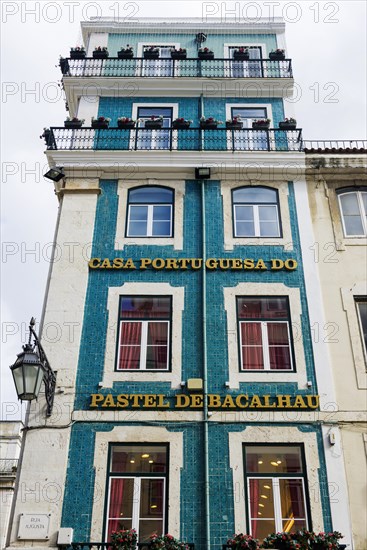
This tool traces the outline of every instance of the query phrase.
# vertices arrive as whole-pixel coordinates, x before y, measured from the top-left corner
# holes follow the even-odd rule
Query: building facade
[[[28,490],[27,499],[17,499],[8,544],[14,546],[54,547],[58,544],[108,541],[112,530],[135,527],[142,543],[154,532],[168,533],[194,544],[197,550],[218,550],[234,532],[248,532],[261,539],[271,532],[305,527],[318,531],[341,530],[350,549],[363,550],[362,489],[353,504],[355,477],[352,458],[343,447],[356,443],[360,468],[365,458],[361,425],[365,385],[353,381],[344,397],[343,356],[315,332],[336,316],[333,292],[351,285],[347,268],[333,288],[329,283],[335,268],[314,261],[315,246],[330,220],[318,216],[318,200],[330,218],[318,181],[314,183],[313,154],[306,159],[301,129],[296,124],[278,125],[295,115],[286,100],[293,92],[292,62],[287,54],[282,20],[262,21],[252,25],[191,20],[117,21],[101,20],[81,24],[86,51],[78,49],[60,61],[67,102],[73,122],[45,132],[49,165],[61,167],[66,176],[54,185],[60,204],[53,262],[47,289],[43,326],[54,323],[62,329],[57,343],[43,345],[57,377],[54,410],[46,420],[42,399],[30,409],[21,478]],[[362,335],[365,321],[363,275],[355,281],[358,313],[350,313],[362,332],[349,332],[357,340],[358,370],[347,348],[349,374],[362,377],[365,370]],[[24,525],[21,514],[32,514],[45,527],[37,532]],[[354,191],[360,209],[366,208],[360,175]],[[366,243],[364,232],[356,246],[356,262],[362,262]],[[344,317],[340,331],[346,338],[350,326]],[[360,154],[353,161],[361,172]]]

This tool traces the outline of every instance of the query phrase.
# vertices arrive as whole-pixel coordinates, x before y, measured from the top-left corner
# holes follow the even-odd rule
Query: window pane
[[[160,187],[154,187],[150,186],[148,187],[144,187],[133,189],[129,191],[129,202],[132,203],[173,203],[173,191],[169,189]]]
[[[357,305],[361,327],[362,337],[365,349],[366,352],[367,350],[367,300],[365,301],[359,301],[358,300]]]
[[[148,328],[147,362],[146,367],[148,369],[167,369],[168,335],[168,323],[149,323]]]
[[[362,203],[363,203],[364,208],[364,212],[367,217],[367,192],[361,192]]]
[[[242,345],[255,345],[262,346],[262,340],[261,323],[256,323],[246,322],[241,324],[241,339]]]
[[[242,347],[242,369],[247,370],[260,370],[264,369],[263,351],[261,347],[254,347],[248,346],[246,347]]]
[[[235,205],[235,218],[237,222],[240,221],[253,221],[254,217],[253,214],[253,207],[251,206],[241,206]]]
[[[262,119],[267,118],[267,113],[266,108],[232,108],[233,117],[234,116],[240,115],[242,117],[240,118]]]
[[[142,236],[147,236],[147,223],[145,222],[138,222],[130,221],[129,226],[128,232],[128,236],[132,237],[135,236],[137,237]]]
[[[274,512],[274,504],[272,480],[270,479],[249,479],[250,497],[251,518],[255,519],[261,516],[268,519],[275,517]]]
[[[259,206],[259,216],[260,222],[262,221],[266,221],[270,222],[277,221],[277,210],[276,206]]]
[[[291,370],[291,364],[290,351],[288,347],[279,347],[275,346],[269,348],[270,363],[270,370]]]
[[[361,218],[360,215],[356,216],[348,216],[344,215],[344,222],[346,235],[359,235],[363,236],[364,235],[364,231]]]
[[[141,479],[140,516],[141,519],[155,519],[163,517],[164,507],[164,480],[160,479]]]
[[[107,540],[110,541],[111,539],[111,535],[113,531],[131,529],[132,527],[132,520],[130,519],[118,519],[116,520],[112,520],[108,521],[108,531]]]
[[[260,236],[265,237],[280,237],[279,233],[278,224],[277,222],[260,222]]]
[[[110,540],[111,534],[114,531],[121,529],[130,529],[132,526],[132,513],[134,489],[134,479],[111,479],[110,488],[110,500],[108,517],[109,515],[108,528],[108,540]]]
[[[358,204],[357,193],[347,193],[349,194],[342,195],[341,194],[340,199],[342,206],[343,214],[346,215],[359,215],[360,213]]]
[[[143,221],[147,222],[148,212],[148,207],[146,206],[130,206],[130,221]]]
[[[171,217],[171,206],[160,206],[156,205],[158,206],[154,206],[153,213],[153,221],[170,221]]]
[[[171,222],[169,221],[156,221],[158,222],[153,221],[152,234],[152,236],[160,236],[167,237],[171,236]]]
[[[267,323],[268,335],[268,340],[270,345],[289,345],[288,332],[288,323]]]
[[[142,319],[157,318],[169,319],[171,312],[171,298],[167,296],[157,297],[147,297],[125,296],[121,298],[120,318],[138,318]]]
[[[166,473],[166,457],[167,451],[165,446],[137,445],[121,446],[117,445],[112,447],[111,472],[128,473]]]
[[[255,236],[255,229],[254,222],[241,222],[237,221],[235,227],[235,237],[248,237]]]
[[[281,502],[282,519],[301,518],[305,518],[305,512],[303,488],[302,479],[280,479],[279,482]]]
[[[139,542],[147,542],[150,540],[150,536],[154,533],[161,535],[163,534],[163,519],[159,520],[156,519],[152,520],[139,520]]]
[[[277,194],[276,190],[268,188],[254,187],[245,187],[233,191],[233,202],[238,203],[245,202],[254,204],[259,203],[277,203]]]
[[[275,520],[265,520],[253,519],[251,522],[251,532],[252,536],[261,540],[268,536],[270,533],[274,533],[276,531],[275,526]]]
[[[120,344],[118,370],[133,369],[139,369],[140,365],[140,351],[141,333],[142,327],[141,323],[137,322],[129,323],[123,321],[120,325]]]
[[[245,460],[247,472],[279,474],[284,473],[301,473],[302,469],[301,452],[299,446],[247,446],[245,449],[246,458]]]
[[[288,301],[287,297],[269,298],[255,298],[239,297],[237,300],[237,310],[239,319],[252,318],[261,318],[265,320],[274,318],[281,319],[288,319]]]

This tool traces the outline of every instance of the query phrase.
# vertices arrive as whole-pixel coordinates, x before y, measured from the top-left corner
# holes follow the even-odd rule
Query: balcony
[[[106,59],[96,59],[92,58],[76,59],[64,58],[60,60],[60,68],[64,77],[68,77],[139,78],[224,78],[235,79],[250,78],[261,79],[265,78],[286,79],[293,78],[291,59],[278,60],[262,59],[251,60],[217,59],[207,59],[189,58],[180,60],[165,58],[151,60],[142,58],[122,59],[110,57]]]
[[[51,127],[44,135],[48,150],[57,151],[69,150],[74,151],[92,150],[97,151],[202,151],[226,151],[235,152],[258,151],[285,152],[289,151],[298,152],[303,150],[302,135],[302,129],[288,130],[273,129],[263,130],[253,129],[229,130],[221,128],[206,130],[198,128],[190,128],[177,130],[172,128],[165,128],[154,130],[148,130],[144,128],[136,128],[132,130],[119,128],[95,129],[88,127],[77,129],[67,129],[63,127]]]
[[[117,547],[111,543],[97,542],[84,542],[78,543],[80,542],[76,542],[70,544],[67,548],[67,550],[116,550]],[[150,550],[152,543],[150,542],[142,542],[137,544],[137,550]],[[188,550],[195,550],[195,543],[186,543]]]

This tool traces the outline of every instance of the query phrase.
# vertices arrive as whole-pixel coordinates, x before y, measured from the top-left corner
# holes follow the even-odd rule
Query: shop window
[[[111,445],[110,452],[108,482],[108,497],[106,527],[106,539],[110,541],[112,532],[117,530],[134,528],[137,532],[139,541],[144,542],[149,540],[150,535],[154,533],[163,534],[166,528],[167,488],[168,454],[168,446],[156,444],[121,444],[119,445]]]
[[[278,193],[276,189],[258,186],[259,187],[244,187],[233,190],[232,194],[234,229],[234,237],[281,237],[279,214],[279,208]]]
[[[148,186],[146,187],[140,187],[129,190],[128,201],[127,226],[127,237],[171,237],[173,234],[173,209],[174,191],[168,188],[156,186]]]
[[[237,316],[239,325],[240,363],[242,371],[254,370],[273,371],[293,371],[293,362],[291,345],[290,318],[288,297],[237,297]]]
[[[345,237],[363,237],[367,236],[367,187],[363,187],[358,189],[352,188],[341,189],[337,191],[342,222]]]
[[[250,533],[256,538],[262,539],[273,532],[293,532],[299,529],[308,528],[305,481],[305,472],[302,447],[297,445],[244,445],[244,465],[247,495],[248,511],[247,516]]]
[[[367,297],[366,296],[362,297],[356,297],[356,305],[357,309],[360,328],[362,344],[363,349],[366,363],[367,365]]]

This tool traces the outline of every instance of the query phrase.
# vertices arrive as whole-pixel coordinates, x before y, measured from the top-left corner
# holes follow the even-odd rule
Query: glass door
[[[251,77],[255,78],[259,78],[263,76],[262,71],[261,59],[262,55],[261,46],[248,46],[249,60],[240,60],[234,59],[234,51],[240,49],[237,47],[230,47],[231,67],[231,76],[235,78]]]
[[[243,129],[234,131],[233,133],[234,147],[235,150],[269,150],[269,134],[267,130],[252,130],[252,123],[258,119],[265,119],[268,117],[266,108],[252,107],[233,107],[231,110],[231,117],[240,116],[243,124]]]
[[[158,105],[155,107],[139,107],[137,113],[139,122],[138,123],[138,128],[136,144],[136,149],[170,149],[171,143],[171,131],[170,129],[172,125],[172,108],[165,108]],[[152,116],[159,116],[163,117],[162,129],[145,129],[145,121],[150,120]]]

